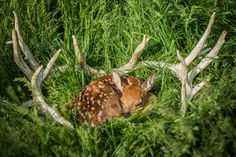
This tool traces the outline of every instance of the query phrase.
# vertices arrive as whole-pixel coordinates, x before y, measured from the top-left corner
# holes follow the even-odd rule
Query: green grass
[[[236,33],[236,10],[231,8],[236,5],[234,0],[219,1],[215,0],[177,1],[152,0],[148,1],[135,0],[123,1],[116,0],[112,1],[101,0],[81,1],[52,0],[47,2],[42,0],[32,1],[1,0],[0,5],[0,156],[146,156],[235,156],[236,152],[236,73],[236,57],[235,53],[236,43],[235,37]],[[177,63],[176,50],[180,50],[182,56],[187,56],[199,39],[206,28],[210,15],[216,11],[216,20],[211,34],[207,42],[209,47],[213,47],[223,30],[228,32],[225,43],[216,60],[197,77],[196,83],[206,79],[210,81],[190,103],[186,117],[181,119],[180,111],[180,83],[167,70],[157,69],[153,91],[157,96],[157,102],[150,103],[145,110],[138,111],[128,119],[120,118],[96,128],[83,125],[75,120],[74,114],[68,111],[68,102],[79,93],[81,89],[95,77],[82,72],[75,68],[75,58],[73,52],[71,35],[74,34],[77,38],[81,50],[86,58],[87,64],[98,69],[103,69],[108,72],[128,62],[132,53],[141,40],[144,34],[151,38],[139,60],[162,61]],[[70,131],[54,122],[36,107],[27,108],[22,103],[30,99],[32,94],[26,85],[22,74],[13,59],[12,45],[6,45],[6,41],[11,40],[11,31],[14,24],[12,11],[14,10],[19,14],[21,22],[21,28],[24,39],[36,58],[41,64],[45,65],[56,50],[61,48],[62,52],[56,64],[58,66],[68,64],[69,68],[63,73],[58,71],[53,72],[45,82],[43,89],[46,101],[52,106],[56,107],[64,117],[73,123],[76,127],[76,131]],[[145,79],[152,70],[152,68],[134,70],[129,74]]]

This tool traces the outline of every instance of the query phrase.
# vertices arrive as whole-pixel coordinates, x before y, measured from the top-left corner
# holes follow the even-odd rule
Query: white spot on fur
[[[103,96],[103,94],[101,92],[99,95],[99,98],[102,98]]]
[[[98,113],[98,116],[101,117],[103,113],[104,112],[100,110]]]
[[[87,90],[89,93],[91,91],[91,87],[88,87]]]
[[[98,88],[102,89],[102,88],[106,87],[102,85],[98,85]]]

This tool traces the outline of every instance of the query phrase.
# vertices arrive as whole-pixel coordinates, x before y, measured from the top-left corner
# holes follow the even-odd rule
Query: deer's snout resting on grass
[[[76,97],[72,102],[72,107],[76,109],[79,113],[78,119],[89,124],[97,125],[107,120],[122,116],[126,117],[133,112],[140,106],[144,106],[148,97],[148,91],[153,87],[153,74],[150,75],[144,83],[143,83],[138,79],[134,77],[121,77],[117,74],[125,74],[134,69],[140,55],[149,39],[144,36],[142,42],[137,47],[128,63],[121,67],[114,69],[112,75],[107,75],[106,71],[95,69],[87,65],[79,49],[75,36],[73,35],[72,37],[75,55],[77,63],[78,69],[82,70],[85,72],[99,76],[99,78],[92,82],[80,92],[80,96]],[[176,64],[154,61],[142,61],[137,68],[150,67],[158,69],[162,68],[170,70],[177,78],[180,81],[182,86],[181,91],[181,112],[184,117],[187,110],[188,103],[200,90],[206,83],[205,80],[193,87],[193,81],[199,73],[203,70],[216,58],[218,53],[225,41],[226,31],[222,32],[216,44],[213,48],[205,48],[205,44],[214,22],[215,17],[215,13],[213,13],[208,24],[207,28],[196,45],[186,58],[182,58],[179,52],[177,50],[177,56],[180,62]],[[61,116],[56,110],[48,105],[44,99],[41,89],[41,85],[43,81],[48,75],[61,51],[60,48],[50,60],[45,68],[36,61],[28,47],[24,41],[20,31],[19,19],[16,13],[14,11],[15,26],[12,32],[14,59],[16,63],[27,78],[31,85],[33,99],[41,108],[44,112],[49,114],[55,121],[69,128],[74,128],[72,124]],[[191,64],[200,54],[205,54],[204,58],[192,69],[188,72],[187,66]],[[63,71],[67,66],[58,68],[59,70]],[[22,50],[23,56],[21,53]]]
[[[127,117],[139,107],[144,106],[146,102],[148,95],[148,91],[152,88],[153,84],[153,72],[143,84],[138,78],[132,76],[128,77],[121,77],[115,72],[113,72],[112,75],[106,75],[99,78],[93,81],[80,92],[80,95],[73,100],[72,103],[73,108],[79,111],[78,120],[87,123],[94,125],[97,125],[108,120],[118,117],[122,116]]]

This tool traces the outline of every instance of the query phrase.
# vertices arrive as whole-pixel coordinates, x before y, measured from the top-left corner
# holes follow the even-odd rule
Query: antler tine
[[[182,115],[184,116],[187,110],[187,84],[188,77],[187,66],[184,59],[182,57],[179,52],[178,50],[177,52],[177,56],[180,62],[180,74],[181,72],[180,76],[182,76],[181,79],[181,100],[182,104],[181,102],[181,107]]]
[[[36,70],[39,66],[39,65],[34,58],[31,52],[28,47],[25,43],[22,37],[20,30],[20,25],[19,18],[15,11],[13,11],[14,16],[15,20],[15,27],[16,33],[17,31],[19,45],[21,49],[25,56],[25,60],[26,59],[28,60],[30,65],[33,70]]]
[[[79,62],[77,63],[83,65],[84,63],[83,57],[81,53],[75,36],[76,35],[72,35],[73,44],[74,48],[74,52],[77,60]]]
[[[41,87],[41,82],[42,82],[40,78],[39,79],[41,72],[42,74],[43,66],[40,66],[34,73],[31,80],[32,90],[32,94],[35,100],[40,106],[44,112],[49,113],[49,114],[53,119],[54,120],[59,123],[71,129],[74,129],[73,125],[68,121],[63,118],[57,111],[49,106],[44,99],[42,94]]]
[[[19,42],[17,33],[15,29],[13,29],[12,32],[13,47],[14,55],[14,60],[21,70],[26,76],[29,79],[27,80],[31,80],[33,73],[32,71],[25,62],[21,55],[19,48]]]
[[[215,59],[219,51],[223,45],[225,41],[225,39],[227,32],[225,31],[223,31],[216,44],[213,49],[209,52],[203,60],[189,72],[188,77],[189,77],[189,81],[192,82],[195,77],[210,64],[213,60],[214,59]]]
[[[195,86],[192,90],[191,97],[189,97],[189,100],[191,100],[194,95],[195,95],[206,85],[207,81],[204,81]]]
[[[116,71],[120,73],[124,73],[123,74],[127,73],[134,68],[134,66],[136,63],[142,52],[145,47],[145,46],[149,40],[149,38],[147,38],[144,34],[142,42],[138,45],[133,54],[129,62],[130,63],[128,63],[123,66],[119,68],[113,69]]]
[[[45,79],[49,73],[51,69],[52,69],[55,62],[59,56],[61,51],[61,49],[59,49],[50,60],[47,65],[43,73],[43,79]]]
[[[191,64],[193,61],[197,56],[204,46],[205,43],[211,31],[211,29],[213,25],[215,18],[215,11],[211,16],[211,17],[208,24],[207,28],[201,38],[197,44],[191,52],[186,58],[185,61],[187,65]]]
[[[101,76],[106,74],[106,72],[102,70],[98,70],[91,67],[86,64],[85,60],[84,60],[79,48],[76,38],[73,34],[72,36],[74,51],[76,58],[76,59],[78,63],[78,68],[90,74],[94,74],[98,76]]]

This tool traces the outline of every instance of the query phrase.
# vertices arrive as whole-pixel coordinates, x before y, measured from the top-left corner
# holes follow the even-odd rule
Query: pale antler
[[[31,83],[32,89],[32,95],[34,99],[40,106],[43,111],[44,112],[49,114],[52,118],[52,119],[61,124],[71,129],[73,129],[74,128],[72,124],[68,121],[63,118],[58,112],[47,104],[43,97],[42,90],[41,92],[41,87],[42,81],[46,78],[53,66],[61,51],[60,49],[58,50],[50,60],[47,65],[45,69],[36,62],[32,54],[27,46],[23,40],[23,39],[20,32],[20,28],[19,19],[16,13],[14,11],[15,23],[15,27],[12,31],[13,50],[14,52],[14,59],[16,63],[20,68],[27,78]],[[21,55],[19,47],[20,47],[29,63],[30,67],[27,65]]]
[[[147,61],[142,62],[143,65],[148,66],[152,66],[166,68],[170,69],[173,74],[180,80],[182,84],[181,95],[181,103],[182,101],[181,110],[184,116],[187,109],[187,105],[186,100],[192,101],[191,100],[206,83],[206,81],[204,81],[193,87],[193,81],[196,76],[203,70],[216,58],[218,53],[222,46],[225,41],[225,37],[227,33],[226,31],[223,31],[216,44],[205,57],[202,61],[189,72],[187,74],[187,66],[193,62],[193,61],[199,54],[203,48],[206,41],[210,33],[215,17],[215,13],[213,13],[208,24],[208,26],[203,35],[195,47],[189,55],[184,59],[182,58],[178,52],[177,53],[178,59],[180,60],[180,64],[174,64],[161,62]],[[206,50],[209,51],[209,49]]]

